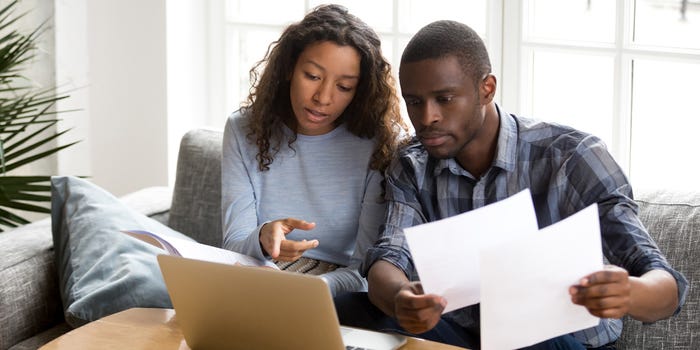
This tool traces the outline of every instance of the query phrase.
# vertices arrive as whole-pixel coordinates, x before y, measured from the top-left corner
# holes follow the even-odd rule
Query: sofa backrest
[[[618,342],[618,349],[666,349],[683,350],[700,349],[700,205],[700,192],[662,191],[653,192],[640,192],[636,197],[640,207],[640,218],[673,267],[685,275],[689,282],[690,286],[684,307],[679,314],[669,319],[646,325],[638,321],[626,318],[621,339]]]
[[[668,349],[681,350],[700,349],[700,266],[700,193],[685,193],[670,191],[640,192],[636,199],[640,206],[640,218],[674,268],[683,273],[689,281],[690,288],[684,308],[678,316],[649,325],[626,318],[622,336],[618,343],[618,349]],[[218,246],[222,244],[221,197],[221,152],[223,133],[219,131],[199,129],[189,132],[181,139],[174,192],[168,225],[178,231],[186,234],[202,243]]]
[[[190,131],[184,135],[180,143],[173,196],[168,225],[172,228],[193,238],[201,243],[221,247],[222,243],[221,200],[221,156],[223,132],[214,130],[196,129]]]

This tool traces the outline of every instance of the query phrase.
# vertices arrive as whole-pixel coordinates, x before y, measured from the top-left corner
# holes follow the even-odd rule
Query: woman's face
[[[334,123],[353,99],[360,77],[360,55],[352,46],[341,46],[329,41],[324,41],[311,44],[305,48],[298,58],[291,77],[290,94],[292,108],[298,124],[298,133],[305,135],[319,135],[327,133],[334,129]]]

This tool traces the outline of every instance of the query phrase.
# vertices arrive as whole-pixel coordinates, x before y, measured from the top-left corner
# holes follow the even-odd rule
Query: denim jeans
[[[480,338],[478,332],[471,332],[450,320],[443,318],[439,321],[436,327],[425,333],[415,334],[405,331],[394,319],[387,316],[370,302],[366,293],[359,292],[341,294],[334,299],[336,309],[340,323],[347,326],[362,328],[378,331],[399,333],[410,336],[471,349],[480,349]],[[524,348],[528,350],[565,350],[569,349],[584,350],[587,349],[570,335],[564,335]],[[614,346],[598,348],[602,350],[614,350]]]

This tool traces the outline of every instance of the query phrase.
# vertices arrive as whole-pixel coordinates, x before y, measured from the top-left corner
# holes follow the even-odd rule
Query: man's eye
[[[414,106],[419,104],[422,102],[418,99],[409,98],[405,98],[405,103],[410,106]]]
[[[439,96],[438,98],[437,96],[437,101],[441,103],[446,103],[451,101],[453,97],[451,96]]]

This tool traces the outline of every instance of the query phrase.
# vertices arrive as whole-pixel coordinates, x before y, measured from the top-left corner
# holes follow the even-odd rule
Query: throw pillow
[[[156,258],[162,250],[120,232],[125,229],[140,229],[191,240],[191,239],[128,207],[110,193],[88,181],[76,177],[56,176],[51,181],[52,192],[51,205],[52,231],[60,291],[67,323],[73,327],[77,327],[105,316],[133,307],[172,307]]]

